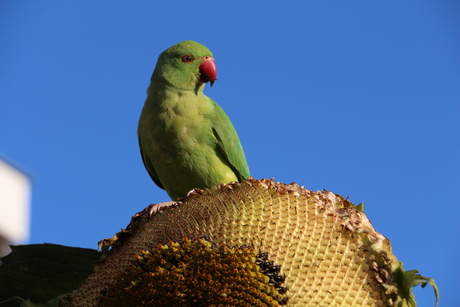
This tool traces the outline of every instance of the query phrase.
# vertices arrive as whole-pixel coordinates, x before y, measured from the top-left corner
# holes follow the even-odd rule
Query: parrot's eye
[[[190,63],[194,60],[192,56],[188,55],[184,55],[183,57],[182,55],[182,61],[185,63]]]

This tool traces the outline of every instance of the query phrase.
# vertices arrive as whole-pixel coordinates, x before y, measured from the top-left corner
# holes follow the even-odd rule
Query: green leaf
[[[402,262],[400,262],[400,266],[394,271],[395,281],[398,286],[398,293],[401,297],[403,301],[399,306],[408,307],[416,307],[416,302],[412,290],[413,287],[420,285],[424,288],[429,283],[433,288],[435,293],[436,301],[435,306],[437,306],[439,299],[439,290],[434,280],[435,279],[425,277],[419,274],[417,274],[418,270],[405,271]]]
[[[53,299],[78,287],[93,270],[95,262],[102,254],[95,250],[58,245],[45,243],[28,245],[11,246],[12,252],[0,260],[4,263],[0,266],[0,306],[35,306],[30,302],[44,304]]]
[[[19,297],[12,297],[6,301],[0,302],[1,307],[58,307],[59,305],[59,301],[61,300],[62,296],[63,295],[61,295],[57,297],[52,299],[46,303],[45,304],[35,303],[34,303],[29,300],[25,300]]]

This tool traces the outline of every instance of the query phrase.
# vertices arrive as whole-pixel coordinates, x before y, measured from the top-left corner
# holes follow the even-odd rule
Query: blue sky
[[[128,224],[132,215],[150,204],[168,200],[167,194],[153,184],[143,166],[138,149],[136,128],[149,80],[159,54],[173,44],[189,39],[205,44],[215,55],[219,79],[212,88],[206,87],[204,92],[222,106],[234,123],[244,147],[252,176],[256,178],[273,178],[286,183],[295,182],[311,190],[326,189],[350,198],[355,204],[365,202],[365,211],[376,229],[390,239],[395,254],[407,269],[419,269],[422,275],[435,278],[441,290],[440,306],[460,306],[460,298],[453,289],[460,271],[456,260],[460,250],[459,200],[460,170],[460,2],[456,1],[234,1],[225,3],[164,1],[160,4],[153,1],[40,1],[2,0],[0,4],[0,152],[30,173],[33,181],[31,243],[47,242],[95,249],[98,240],[109,237]],[[415,290],[419,306],[433,306],[435,300],[431,288]]]

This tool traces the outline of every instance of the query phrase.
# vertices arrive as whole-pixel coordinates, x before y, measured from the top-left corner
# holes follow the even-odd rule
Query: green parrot
[[[205,46],[193,41],[184,41],[171,47],[160,54],[147,91],[147,97],[139,119],[138,130],[139,145],[144,165],[154,182],[161,188],[165,190],[173,201],[186,196],[188,192],[195,188],[206,188],[221,183],[246,180],[250,175],[244,152],[237,134],[229,118],[219,105],[203,93],[205,83],[210,82],[211,87],[216,80],[217,70],[212,53]]]

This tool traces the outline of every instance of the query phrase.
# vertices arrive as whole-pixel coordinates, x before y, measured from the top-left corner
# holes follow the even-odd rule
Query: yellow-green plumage
[[[213,63],[212,53],[204,46],[193,41],[184,41],[169,48],[160,55],[148,89],[148,95],[140,117],[138,129],[139,142],[142,158],[145,166],[154,182],[160,187],[166,190],[172,200],[186,196],[188,192],[194,188],[205,188],[217,184],[243,180],[249,178],[249,172],[244,153],[237,134],[231,122],[219,105],[203,94],[204,84],[209,81],[213,82],[215,77],[206,75],[203,63],[209,60]]]

